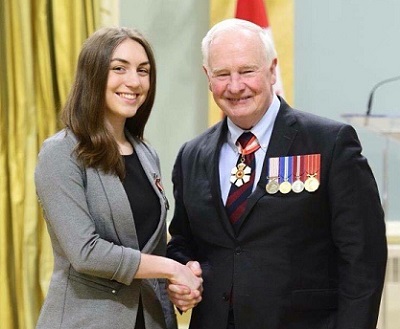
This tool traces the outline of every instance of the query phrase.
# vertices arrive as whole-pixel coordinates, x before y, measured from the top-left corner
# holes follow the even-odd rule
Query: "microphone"
[[[383,80],[379,82],[372,88],[370,92],[369,97],[366,114],[366,116],[369,116],[371,112],[372,106],[373,97],[375,92],[377,88],[384,84],[398,80],[400,80],[400,76],[397,76]]]

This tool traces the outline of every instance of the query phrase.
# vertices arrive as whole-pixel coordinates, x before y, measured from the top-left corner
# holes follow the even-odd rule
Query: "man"
[[[387,253],[383,212],[375,180],[366,159],[361,154],[361,146],[353,127],[293,109],[281,98],[273,94],[273,86],[276,81],[276,53],[271,42],[261,28],[249,22],[230,18],[214,26],[203,39],[202,45],[204,69],[215,101],[227,117],[222,121],[182,147],[177,157],[173,172],[175,211],[170,227],[171,239],[168,248],[168,256],[190,266],[200,263],[203,279],[202,301],[193,309],[190,328],[198,329],[300,329],[372,329],[376,326],[385,272]],[[184,310],[196,304],[183,287],[170,284],[170,298]],[[248,145],[240,135],[250,131]]]

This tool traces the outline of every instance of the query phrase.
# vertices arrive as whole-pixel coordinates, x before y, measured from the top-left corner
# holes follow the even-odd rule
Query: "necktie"
[[[232,224],[235,224],[239,219],[243,213],[246,207],[248,197],[250,196],[253,186],[255,174],[255,153],[260,147],[256,137],[250,132],[244,132],[238,139],[236,144],[240,153],[236,168],[233,169],[231,175],[231,182],[232,184],[228,196],[226,204],[226,209],[230,220]]]

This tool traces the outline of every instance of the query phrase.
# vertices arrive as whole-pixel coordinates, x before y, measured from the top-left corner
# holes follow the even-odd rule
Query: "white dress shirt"
[[[227,142],[225,142],[222,146],[220,154],[219,163],[220,187],[223,204],[226,204],[226,202],[231,185],[230,181],[231,171],[236,165],[239,156],[239,152],[236,143],[237,140],[243,132],[248,131],[242,129],[237,126],[228,118],[227,120],[228,130]],[[280,106],[280,102],[277,96],[275,95],[269,108],[259,122],[250,130],[256,137],[261,147],[255,152],[256,164],[255,181],[254,179],[253,192],[261,176],[262,167],[271,136],[274,123]]]

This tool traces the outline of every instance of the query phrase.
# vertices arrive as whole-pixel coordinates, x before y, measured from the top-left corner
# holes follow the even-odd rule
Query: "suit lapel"
[[[268,159],[271,157],[276,157],[287,156],[297,133],[297,129],[293,128],[296,121],[293,111],[284,100],[280,97],[281,105],[275,121],[271,137],[264,161],[261,176],[256,188],[253,193],[249,198],[246,209],[237,226],[237,233],[241,226],[259,199],[266,194],[265,188],[267,181],[267,176],[266,178]]]
[[[122,245],[133,248],[138,250],[139,248],[133,215],[131,209],[130,203],[122,183],[116,175],[106,174],[98,170],[96,171],[102,183],[104,191],[107,197],[116,233]],[[164,199],[163,192],[156,185],[155,179],[160,177],[159,170],[155,158],[143,143],[139,143],[134,139],[128,135],[129,140],[133,146],[141,164],[152,186],[159,198],[162,205],[161,210],[161,218],[165,219],[166,213],[166,209],[164,205]],[[143,248],[142,252],[151,252],[158,243],[159,240],[163,237],[163,233],[166,225],[164,220],[160,220],[156,230]]]
[[[148,253],[152,252],[154,248],[158,245],[159,240],[164,236],[163,234],[166,230],[166,221],[165,221],[168,203],[165,193],[161,183],[161,176],[157,162],[156,155],[151,153],[150,151],[144,143],[139,143],[128,135],[131,142],[134,147],[137,154],[140,162],[155,192],[159,198],[161,206],[161,213],[159,222],[157,227],[154,233],[146,243],[142,250],[143,252]]]
[[[112,220],[114,224],[115,230],[121,244],[129,248],[139,249],[135,227],[129,201],[124,188],[118,176],[104,173],[97,169],[97,173],[103,186],[104,193],[106,194],[111,212]]]
[[[226,121],[226,119],[215,126],[215,129],[210,132],[204,148],[204,154],[201,158],[205,159],[204,165],[204,169],[207,174],[207,177],[210,183],[212,198],[222,223],[224,227],[233,237],[234,231],[226,212],[221,195],[219,173],[219,158],[222,145],[226,140],[228,131]],[[210,158],[210,162],[206,160]]]

